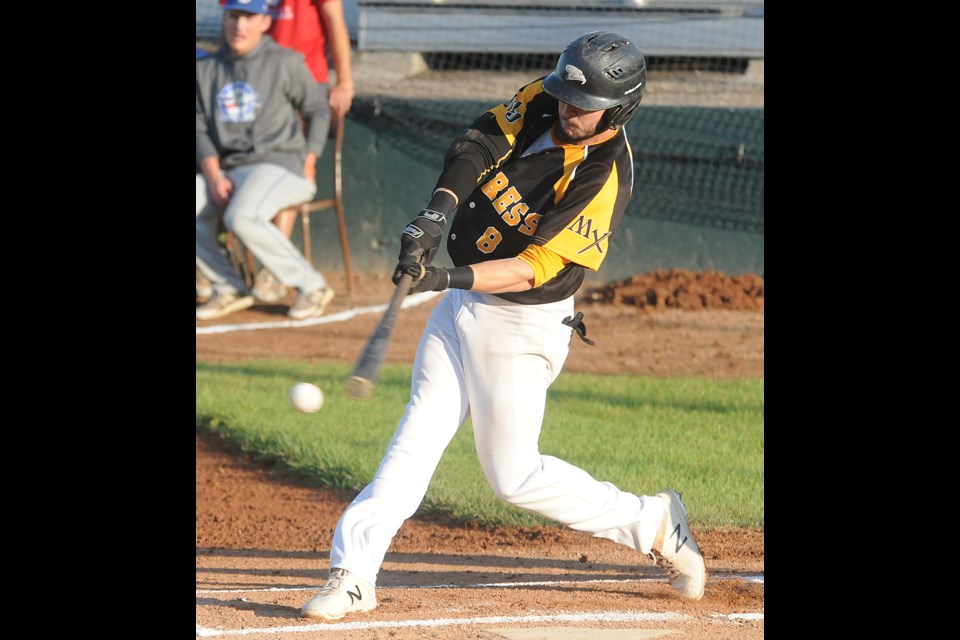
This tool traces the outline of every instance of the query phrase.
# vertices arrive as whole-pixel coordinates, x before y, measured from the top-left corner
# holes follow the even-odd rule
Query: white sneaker
[[[262,268],[257,274],[251,292],[258,300],[268,303],[272,303],[280,301],[286,294],[286,288],[267,268]]]
[[[695,600],[700,600],[704,594],[706,574],[704,555],[694,540],[689,528],[686,510],[679,494],[671,489],[665,489],[656,494],[668,503],[665,515],[653,544],[650,556],[655,563],[666,571],[671,586],[683,596]]]
[[[213,292],[212,285],[210,281],[204,276],[198,268],[196,270],[196,296],[198,299],[205,300],[210,298]]]
[[[340,620],[348,613],[372,611],[377,605],[374,587],[345,569],[334,568],[330,570],[329,579],[319,593],[304,606],[301,613],[303,617],[312,618],[318,618],[328,621]]]
[[[328,286],[327,287],[309,292],[301,292],[293,305],[288,311],[288,316],[295,319],[303,319],[315,317],[323,315],[326,307],[333,298],[335,294],[332,288]]]
[[[212,297],[206,302],[196,308],[196,318],[200,320],[216,319],[237,311],[249,308],[255,303],[254,297],[250,295],[220,292],[214,290]]]

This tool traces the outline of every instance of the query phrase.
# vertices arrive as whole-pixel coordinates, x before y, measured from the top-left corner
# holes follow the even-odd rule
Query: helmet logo
[[[627,95],[638,89],[642,87],[644,82],[645,81],[641,80],[642,81],[632,88],[624,92],[624,95]]]
[[[564,79],[571,81],[578,81],[582,84],[586,84],[586,79],[584,73],[580,69],[575,66],[569,64],[565,66],[566,78]]]

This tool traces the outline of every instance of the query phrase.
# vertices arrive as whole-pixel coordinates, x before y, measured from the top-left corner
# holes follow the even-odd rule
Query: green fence
[[[610,254],[596,278],[607,280],[663,268],[722,271],[728,274],[753,273],[763,276],[764,190],[764,109],[642,106],[627,126],[635,160],[635,192]],[[492,105],[488,102],[434,101],[358,96],[348,117],[343,156],[345,208],[354,270],[360,272],[392,269],[397,258],[400,231],[425,203],[440,171],[446,145],[467,124]],[[315,214],[314,232],[315,262],[320,269],[342,269],[334,215]],[[320,172],[320,193],[330,190],[327,173]],[[438,264],[450,264],[445,254],[439,255]]]

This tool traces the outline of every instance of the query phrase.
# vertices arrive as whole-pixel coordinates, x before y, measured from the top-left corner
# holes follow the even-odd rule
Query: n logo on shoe
[[[671,535],[672,538],[675,534],[677,537],[677,542],[675,552],[678,552],[681,548],[686,542],[688,538],[685,536],[681,541],[680,536],[681,525],[678,523]]]
[[[362,595],[358,584],[356,587],[356,593],[347,590],[347,593],[350,597],[350,605],[352,606],[355,600],[358,601],[362,601]]]

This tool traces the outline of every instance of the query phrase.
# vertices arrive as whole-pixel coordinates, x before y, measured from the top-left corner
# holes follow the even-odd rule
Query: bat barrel
[[[351,376],[345,383],[344,388],[346,395],[352,399],[357,400],[363,400],[367,398],[372,394],[373,388],[373,383],[369,380],[355,376]]]
[[[372,394],[374,383],[385,356],[389,343],[390,336],[403,299],[408,293],[412,285],[412,276],[405,274],[400,278],[386,310],[360,356],[349,379],[345,382],[345,391],[348,397],[357,400],[364,400]]]

